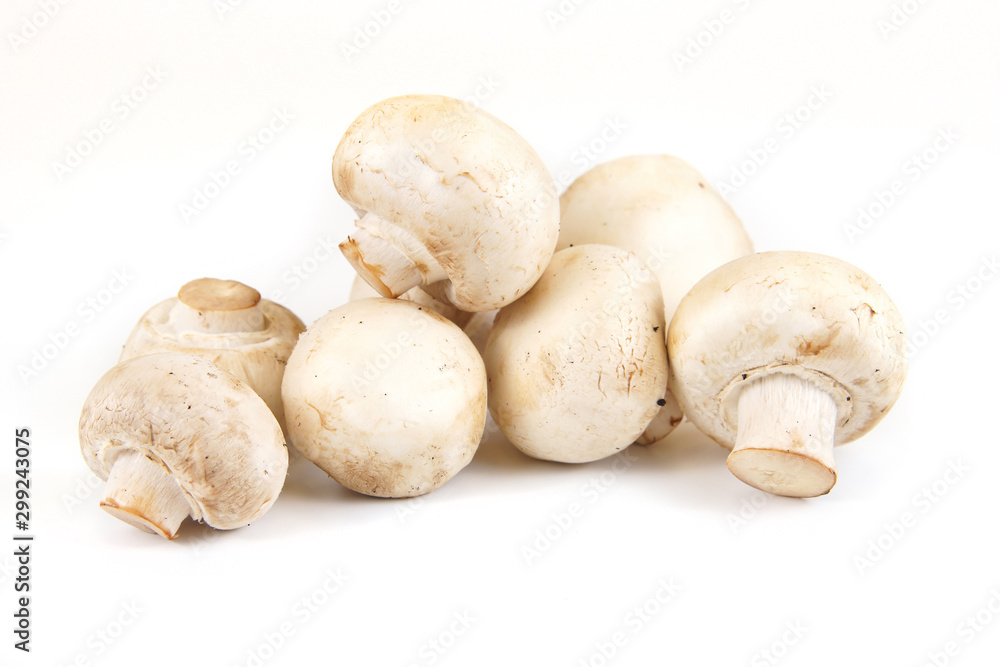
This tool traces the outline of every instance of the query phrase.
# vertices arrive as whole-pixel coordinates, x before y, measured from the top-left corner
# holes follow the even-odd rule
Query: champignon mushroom
[[[578,177],[560,197],[561,219],[557,250],[586,243],[608,244],[632,251],[657,275],[662,291],[666,322],[670,322],[680,300],[701,277],[722,264],[753,252],[752,244],[735,212],[695,168],[683,160],[669,155],[637,155],[616,159],[597,166]],[[668,385],[664,398],[664,406],[653,422],[637,440],[637,444],[651,444],[667,436],[682,419],[683,415]]]
[[[410,95],[383,100],[363,112],[348,128],[333,156],[332,173],[337,192],[358,212],[357,229],[339,247],[356,270],[381,296],[396,297],[419,285],[439,300],[469,312],[492,310],[515,300],[535,283],[551,257],[558,235],[559,216],[554,181],[539,156],[516,131],[474,105],[447,97],[432,95]]]
[[[181,353],[163,353],[134,358],[111,368],[97,383],[86,399],[78,425],[82,455],[92,471],[107,483],[101,507],[111,515],[143,531],[174,539],[183,520],[189,515],[217,529],[234,529],[257,520],[272,506],[282,488],[287,469],[287,451],[279,424],[263,400],[236,376],[199,357]]]
[[[523,298],[500,310],[487,341],[485,359],[489,384],[489,407],[495,421],[511,443],[532,457],[574,463],[598,460],[626,448],[647,427],[660,408],[667,381],[667,363],[661,291],[654,274],[631,253],[615,247],[597,244],[577,246],[557,252],[540,280]]]
[[[367,495],[397,498],[421,495],[442,485],[471,461],[484,430],[486,411],[486,378],[482,360],[460,328],[436,312],[405,300],[376,298],[350,302],[325,314],[307,329],[288,361],[282,392],[291,442],[303,455],[344,486]]]
[[[806,252],[766,252],[737,259],[708,274],[684,297],[669,327],[668,346],[673,390],[689,419],[715,441],[733,450],[726,461],[734,475],[749,485],[779,496],[812,497],[828,493],[837,480],[832,447],[854,440],[875,426],[898,399],[907,369],[902,317],[886,292],[867,274],[842,260]]]
[[[235,281],[204,278],[188,282],[179,291],[177,297],[162,301],[144,314],[131,333],[121,354],[120,362],[139,356],[163,352],[181,352],[203,357],[237,376],[263,398],[284,430],[284,416],[280,394],[281,378],[289,355],[305,325],[289,310],[269,300],[262,300],[257,290]]]

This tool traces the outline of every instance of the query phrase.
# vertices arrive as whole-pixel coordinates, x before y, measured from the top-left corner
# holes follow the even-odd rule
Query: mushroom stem
[[[258,306],[260,295],[255,289],[234,281],[203,278],[186,283],[178,293],[178,300],[169,315],[179,331],[188,331],[208,333],[243,333],[261,331],[266,328],[266,318]]]
[[[176,538],[179,526],[190,513],[190,507],[184,493],[174,479],[161,467],[136,450],[128,450],[117,457],[109,474],[104,498],[100,504],[103,509],[113,516],[143,531],[159,535],[170,540]]]
[[[396,298],[415,286],[432,284],[448,277],[441,266],[415,236],[406,230],[369,212],[357,221],[358,229],[339,245],[342,252],[358,273],[369,285],[385,297]]]
[[[734,448],[727,460],[728,467],[737,478],[753,487],[777,495],[795,497],[813,497],[827,494],[837,482],[833,451],[837,414],[836,403],[830,395],[808,380],[786,373],[775,373],[753,381],[743,389],[738,399],[738,429]]]

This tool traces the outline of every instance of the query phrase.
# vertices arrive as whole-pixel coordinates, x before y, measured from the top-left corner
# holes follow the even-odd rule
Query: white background
[[[1000,5],[990,1],[907,2],[894,27],[892,1],[653,3],[602,0],[528,3],[407,2],[349,58],[343,51],[389,2],[245,2],[220,14],[221,2],[67,2],[45,16],[40,0],[6,0],[0,13],[0,261],[5,308],[0,541],[13,545],[14,428],[33,429],[32,654],[13,650],[13,546],[0,547],[0,664],[254,665],[469,665],[760,665],[927,664],[993,665],[1000,650],[1000,541],[997,528],[996,347],[998,282],[989,263],[1000,247],[995,204],[1000,150]],[[328,165],[338,139],[355,115],[382,98],[416,91],[473,99],[526,136],[564,186],[589,166],[617,156],[661,151],[687,158],[726,194],[760,249],[803,249],[835,255],[866,269],[892,294],[908,323],[913,349],[909,381],[896,408],[873,433],[837,451],[840,480],[829,497],[802,501],[763,496],[730,476],[723,451],[688,425],[614,474],[612,460],[571,467],[529,460],[498,437],[485,443],[468,469],[419,502],[377,500],[350,493],[302,460],[292,466],[284,492],[270,513],[249,528],[223,534],[188,522],[174,543],[140,533],[99,511],[100,491],[79,455],[76,427],[80,406],[93,383],[110,367],[137,317],[192,278],[208,275],[247,282],[310,322],[345,300],[352,273],[343,257],[326,252],[352,228],[352,214],[333,189]],[[241,169],[194,217],[181,214],[231,160]],[[903,192],[858,235],[849,226],[896,181]],[[278,114],[292,118],[253,158],[245,143]],[[583,509],[566,528],[564,515],[574,502]],[[921,169],[912,159],[925,153],[934,162]]]

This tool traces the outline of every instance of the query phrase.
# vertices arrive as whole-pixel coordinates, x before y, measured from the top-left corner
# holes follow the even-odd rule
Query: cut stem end
[[[743,482],[760,490],[777,495],[804,498],[824,495],[832,489],[837,479],[833,451],[837,414],[836,403],[830,395],[809,381],[789,374],[776,373],[753,381],[741,392],[738,405],[739,421],[736,443],[727,461],[730,471]]]
[[[151,461],[138,451],[130,450],[119,455],[112,467],[108,479],[104,498],[100,504],[101,508],[116,518],[145,532],[159,535],[169,540],[175,539],[180,525],[190,513],[190,507],[184,494],[172,477],[159,465]]]
[[[258,291],[237,281],[203,278],[186,283],[178,293],[178,300],[171,312],[171,317],[178,330],[208,333],[241,333],[261,331],[267,327],[266,319],[259,307],[260,295]]]

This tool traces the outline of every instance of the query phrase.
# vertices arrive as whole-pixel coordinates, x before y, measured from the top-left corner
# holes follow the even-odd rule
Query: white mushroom
[[[414,287],[398,297],[398,298],[416,303],[420,306],[434,310],[460,327],[464,327],[475,314],[460,310],[449,304],[438,300],[418,287]],[[380,297],[379,293],[373,288],[359,275],[355,275],[349,296],[349,302],[367,298],[376,298]]]
[[[159,303],[144,314],[131,333],[121,354],[120,362],[134,357],[163,352],[180,352],[197,355],[211,361],[246,382],[267,403],[284,430],[284,417],[280,393],[281,380],[287,360],[305,326],[291,311],[269,300],[262,300],[257,290],[235,281],[204,278],[185,283],[176,296]]]
[[[327,313],[308,328],[290,358],[283,382],[283,397],[291,442],[302,454],[344,486],[367,495],[398,498],[421,495],[439,487],[471,461],[483,433],[486,414],[486,378],[482,360],[462,330],[436,312],[409,301],[377,298],[350,302]]]
[[[340,247],[357,272],[384,297],[396,297],[419,285],[438,299],[469,312],[496,309],[517,299],[535,283],[552,255],[558,235],[559,216],[554,181],[539,156],[513,129],[472,104],[437,95],[411,95],[387,99],[367,109],[348,128],[334,154],[332,169],[336,190],[358,213],[357,229]]]
[[[829,492],[837,479],[832,447],[854,440],[873,428],[898,399],[907,371],[902,317],[886,292],[863,271],[841,260],[806,252],[769,252],[745,257],[726,264],[707,275],[683,299],[669,328],[668,343],[673,390],[686,414],[697,427],[719,443],[733,449],[728,459],[729,469],[745,483],[773,494],[809,498]]]
[[[631,444],[653,419],[662,404],[667,380],[667,365],[662,300],[656,278],[632,253],[606,245],[582,245],[557,252],[540,280],[525,297],[500,310],[486,344],[485,359],[489,381],[489,407],[495,421],[513,445],[535,458],[574,463],[593,461],[614,454]]]
[[[662,290],[666,322],[670,321],[680,300],[701,277],[722,264],[753,252],[752,244],[735,212],[695,168],[681,159],[667,155],[636,155],[617,159],[597,166],[577,178],[560,198],[561,224],[557,250],[580,244],[595,243],[613,245],[633,252],[656,274]],[[651,444],[668,435],[684,416],[668,386],[664,396],[664,406],[653,422],[637,440],[637,444]]]
[[[116,365],[98,381],[86,400],[80,417],[79,432],[82,455],[92,471],[107,483],[101,507],[115,517],[139,529],[173,540],[187,515],[218,529],[232,529],[249,524],[263,515],[277,499],[287,472],[287,451],[279,425],[263,400],[238,378],[200,357],[179,353],[164,353],[135,358]]]

